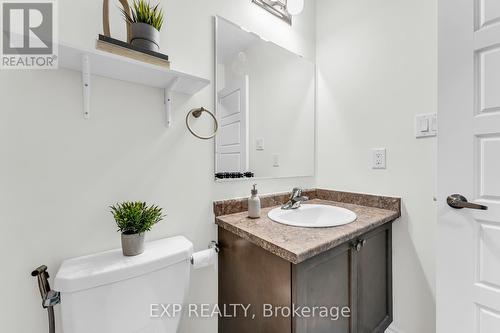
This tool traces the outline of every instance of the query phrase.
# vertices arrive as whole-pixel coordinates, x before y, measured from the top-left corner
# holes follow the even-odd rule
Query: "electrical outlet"
[[[373,156],[372,164],[372,168],[375,169],[386,169],[386,149],[384,148],[375,148],[377,149],[372,149],[372,158]]]

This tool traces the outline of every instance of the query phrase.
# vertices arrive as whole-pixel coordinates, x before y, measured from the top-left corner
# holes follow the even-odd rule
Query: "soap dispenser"
[[[258,194],[258,189],[257,191],[256,186],[257,184],[253,184],[253,188],[251,191],[251,196],[248,200],[248,216],[251,218],[255,219],[260,218],[261,210],[261,204],[260,199],[257,194]]]

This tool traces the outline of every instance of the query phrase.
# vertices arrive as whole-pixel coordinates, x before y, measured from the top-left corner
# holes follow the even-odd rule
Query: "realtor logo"
[[[57,68],[57,45],[55,42],[55,4],[52,0],[39,1],[33,0],[29,2],[11,1],[3,1],[1,6],[2,10],[2,40],[1,69],[53,69]]]

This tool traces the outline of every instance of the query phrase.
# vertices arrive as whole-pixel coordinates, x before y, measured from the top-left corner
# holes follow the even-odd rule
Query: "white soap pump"
[[[261,210],[261,204],[260,199],[257,194],[258,194],[258,190],[256,188],[257,184],[253,184],[253,188],[251,191],[251,196],[248,200],[248,216],[251,218],[255,219],[260,218]]]

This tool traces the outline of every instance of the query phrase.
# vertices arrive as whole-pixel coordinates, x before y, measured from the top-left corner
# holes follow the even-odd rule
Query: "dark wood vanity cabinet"
[[[293,264],[234,234],[219,227],[219,241],[221,248],[219,259],[219,308],[233,304],[250,304],[249,314],[245,317],[243,311],[239,311],[236,317],[222,316],[219,320],[219,333],[286,333],[383,333],[392,321],[392,253],[391,237],[392,223],[387,223],[352,240],[300,263]],[[270,311],[265,312],[263,306],[271,303],[273,311],[282,307],[289,307],[293,312],[293,306],[310,309],[329,309],[329,316],[320,316],[318,310],[314,317],[306,311],[296,316],[288,315],[286,311],[269,317]],[[342,308],[349,317],[341,315]],[[350,308],[350,313],[346,313],[346,307]],[[338,313],[339,318],[332,321]]]

